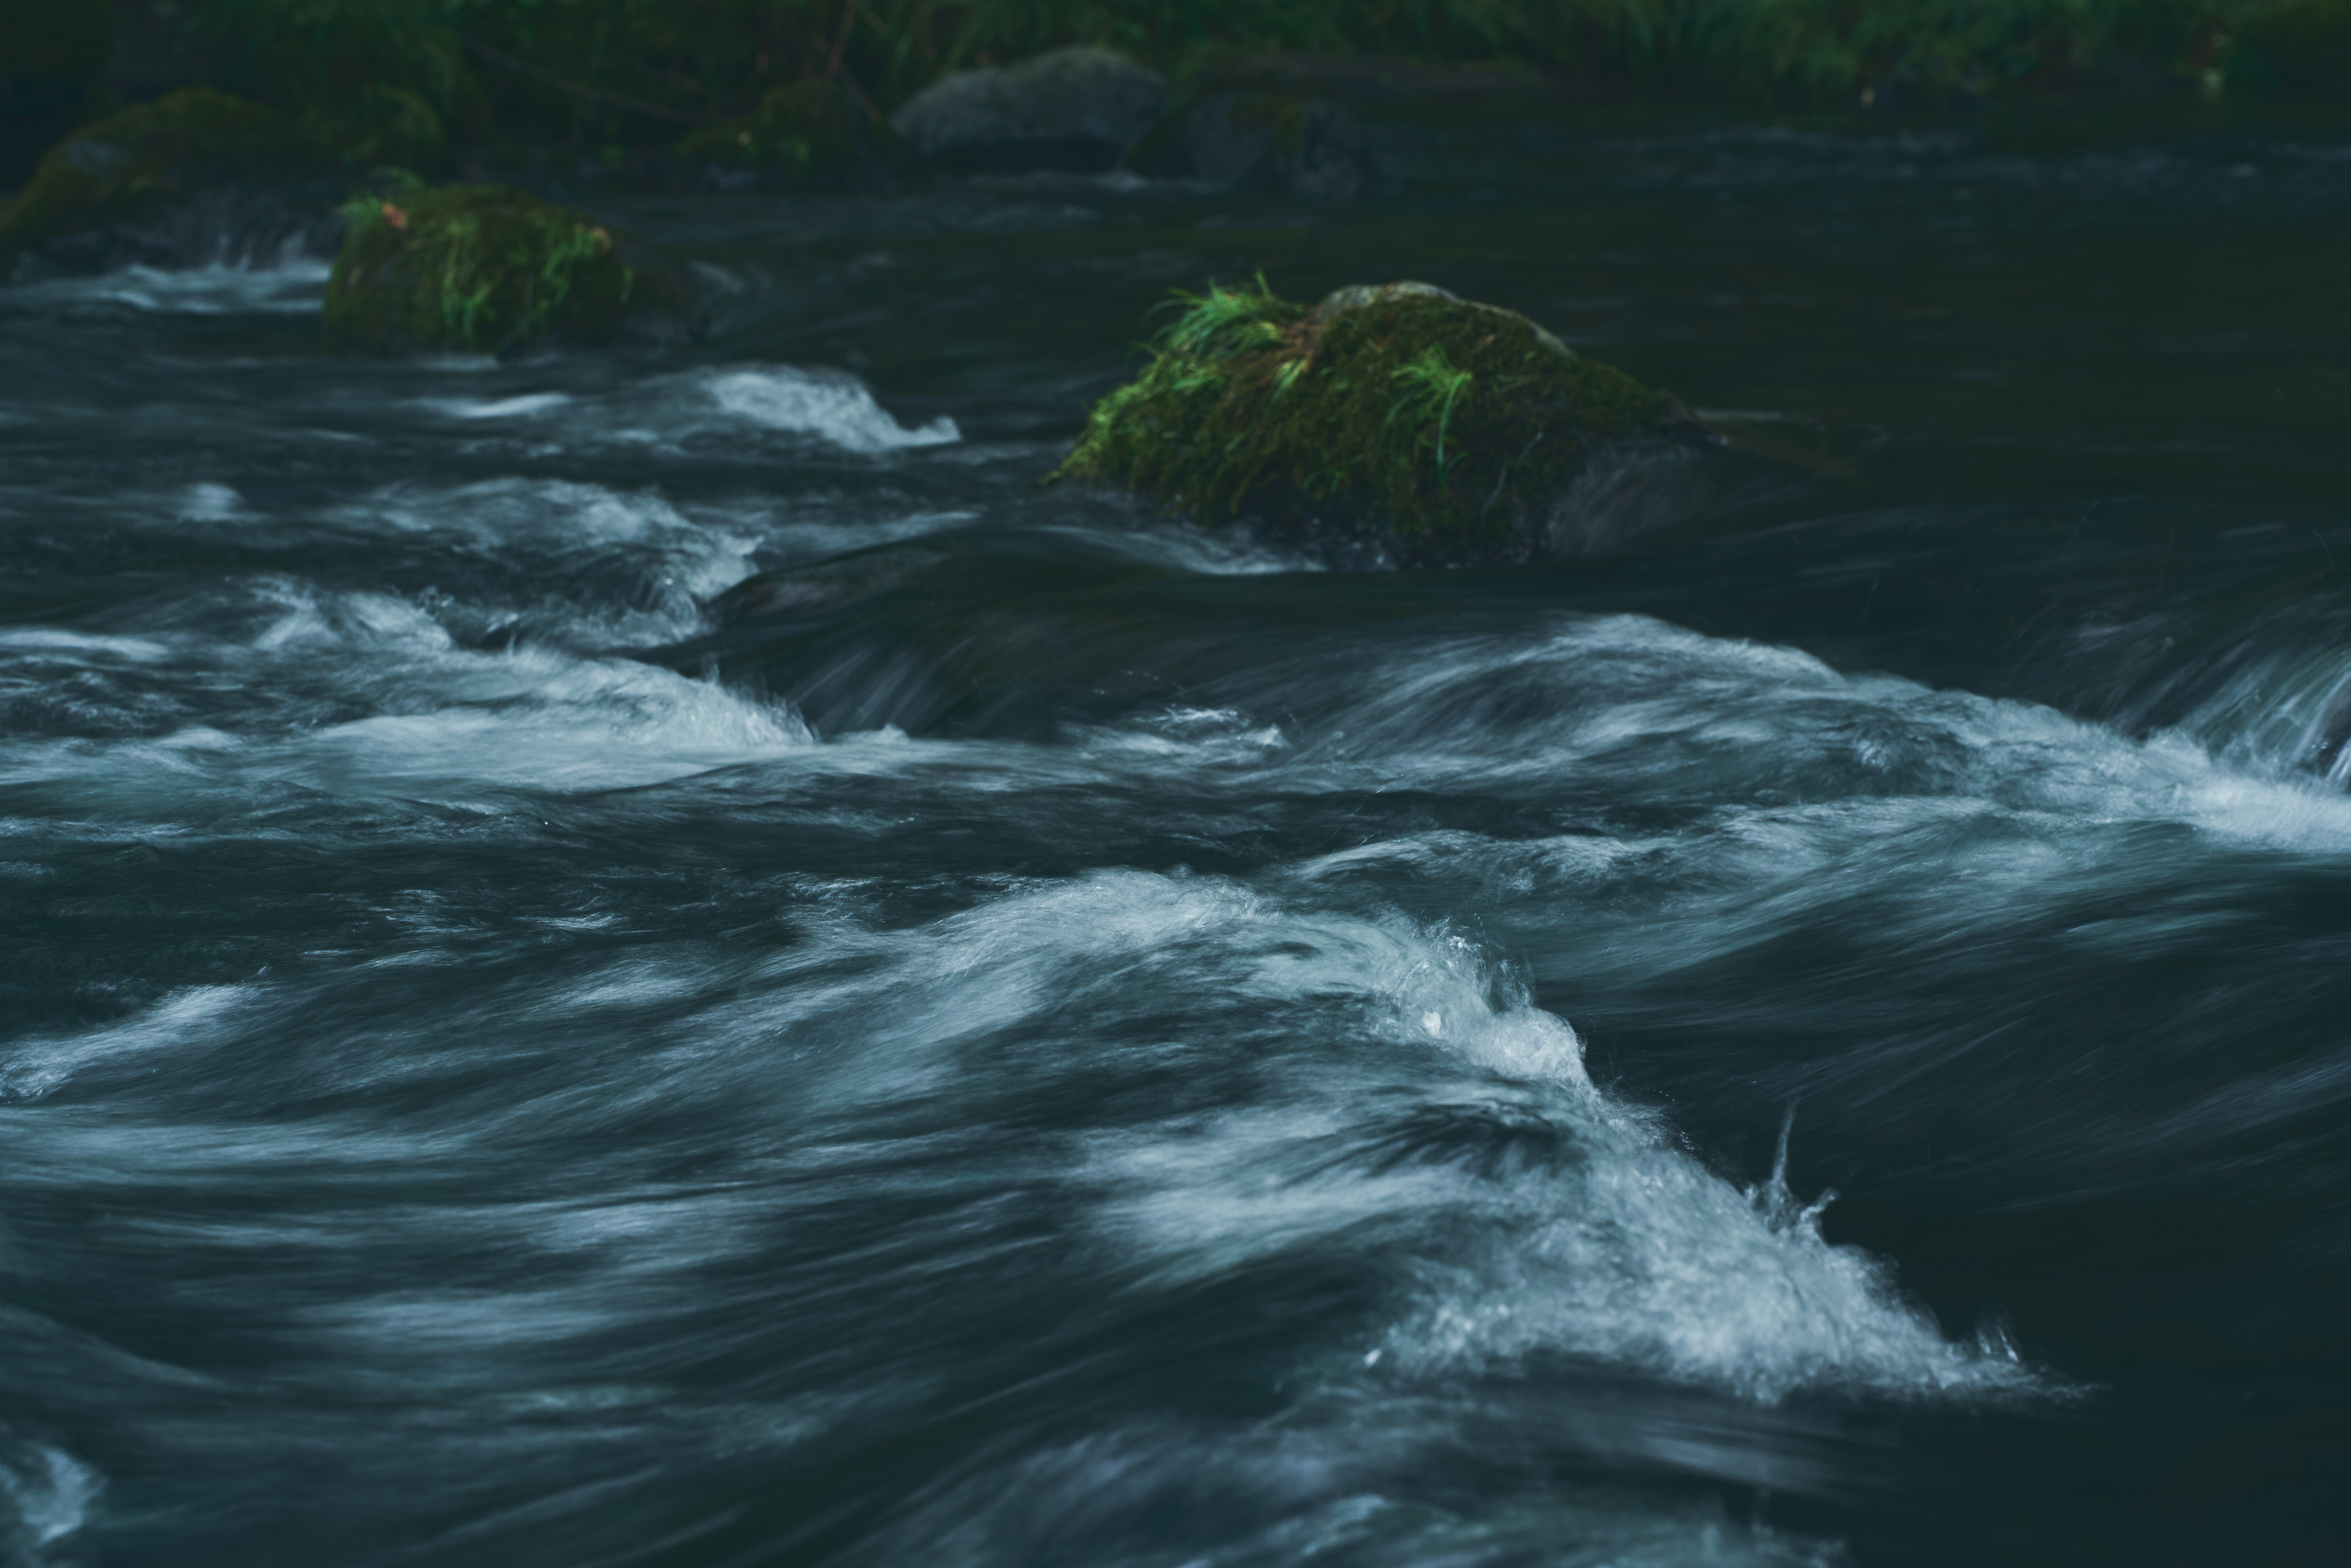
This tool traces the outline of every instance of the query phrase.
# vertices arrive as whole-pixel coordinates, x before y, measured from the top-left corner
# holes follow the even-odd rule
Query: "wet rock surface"
[[[209,89],[191,88],[131,109],[86,128],[51,149],[0,222],[0,277],[25,265],[74,274],[135,265],[185,267],[279,251],[290,244],[325,251],[332,249],[332,169],[288,118],[273,110]]]
[[[1388,174],[1374,145],[1351,113],[1331,99],[1262,89],[1214,94],[1163,123],[1137,152],[1135,161],[1142,172],[1160,177],[1190,177],[1225,187],[1315,199],[1347,199],[1368,193],[1387,184]]]
[[[1021,172],[1051,170],[1097,173],[1112,170],[1164,114],[1170,97],[1166,79],[1116,51],[1090,45],[1059,49],[1011,66],[954,72],[914,97],[891,118],[893,126],[925,161],[947,172],[960,174]]]

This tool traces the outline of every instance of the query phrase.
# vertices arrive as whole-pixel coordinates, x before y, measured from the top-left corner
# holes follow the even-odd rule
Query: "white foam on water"
[[[1326,571],[1327,566],[1308,555],[1281,551],[1251,536],[1244,526],[1210,528],[1186,523],[1170,525],[1160,519],[1131,517],[1107,537],[1102,530],[1064,527],[1040,531],[1060,534],[1098,549],[1107,538],[1121,555],[1175,570],[1206,576],[1247,576]]]
[[[1298,749],[1296,767],[1331,776],[1437,788],[1538,786],[1548,780],[1605,785],[1612,790],[1741,805],[1761,790],[1821,799],[1898,798],[1970,800],[2007,811],[2048,813],[2075,822],[2176,821],[2220,837],[2314,851],[2351,851],[2351,800],[2310,783],[2246,773],[2176,732],[2137,741],[2040,705],[1928,688],[1895,676],[1844,674],[1794,649],[1713,638],[1636,615],[1573,619],[1543,634],[1517,639],[1463,637],[1362,663],[1342,678],[1359,694]],[[1318,667],[1308,679],[1329,685],[1331,671]]]
[[[1238,709],[1178,706],[1131,719],[1122,726],[1089,727],[1077,733],[1085,755],[1113,770],[1161,760],[1207,768],[1256,766],[1290,748],[1290,741],[1279,726],[1259,724],[1252,716]]]
[[[659,782],[719,768],[775,758],[815,744],[813,735],[788,710],[752,703],[716,685],[626,660],[587,662],[526,649],[483,664],[457,685],[468,701],[422,713],[378,716],[334,726],[254,758],[249,766],[270,776],[349,789],[392,789],[437,783],[457,788],[478,785],[551,791],[613,789]]]
[[[330,265],[290,247],[287,255],[265,266],[248,267],[217,264],[172,271],[140,266],[92,277],[56,279],[19,287],[29,302],[99,305],[158,315],[306,314],[317,311],[331,270]]]
[[[209,986],[180,990],[123,1021],[73,1034],[31,1037],[0,1049],[0,1099],[39,1100],[92,1064],[172,1050],[193,1036],[213,1034],[249,1004],[254,993],[240,986]]]
[[[742,528],[759,538],[759,554],[764,563],[778,568],[818,562],[833,556],[958,531],[981,520],[985,514],[969,508],[916,509],[899,516],[875,517],[862,510],[839,509],[797,497],[789,507],[746,505],[734,514]]]
[[[37,1563],[46,1558],[47,1550],[78,1532],[87,1521],[89,1511],[104,1487],[99,1473],[58,1448],[47,1444],[10,1441],[0,1448],[0,1493],[4,1493]]]
[[[952,444],[963,439],[955,420],[945,415],[911,429],[889,415],[862,382],[845,371],[783,366],[705,367],[648,379],[614,391],[591,392],[538,390],[500,396],[429,396],[420,405],[444,417],[470,423],[509,423],[556,444],[669,445],[690,440],[770,433],[812,438],[841,450],[863,455]]]
[[[440,399],[428,401],[427,406],[455,418],[470,420],[508,419],[542,413],[569,406],[575,401],[569,394],[556,392],[538,392],[492,400]]]
[[[2337,791],[2351,787],[2351,746],[2343,743],[2351,727],[2351,656],[2327,641],[2313,647],[2307,635],[2290,626],[2267,627],[2266,648],[2234,660],[2235,665],[2178,725],[2179,733],[2194,738],[2235,768],[2259,778],[2303,784],[2319,777]],[[2166,695],[2166,689],[2206,672],[2183,672],[2140,700],[2143,708]]]
[[[707,398],[719,409],[751,424],[768,429],[817,435],[850,450],[867,453],[956,443],[962,438],[955,421],[944,415],[917,429],[906,429],[882,409],[862,383],[847,375],[783,368],[711,372],[704,385]]]
[[[915,933],[864,940],[897,961],[859,979],[787,992],[769,1026],[810,1040],[846,1027],[861,1042],[799,1063],[799,1092],[821,1099],[951,1094],[966,1052],[1048,1094],[1063,1075],[1102,1081],[1135,1069],[1212,1077],[1243,1070],[1266,1086],[1249,1106],[1103,1128],[1089,1135],[1079,1187],[1100,1192],[1098,1231],[1168,1277],[1209,1277],[1302,1248],[1360,1249],[1396,1282],[1396,1317],[1380,1343],[1387,1375],[1417,1380],[1512,1365],[1536,1354],[1577,1357],[1771,1404],[1802,1387],[1843,1387],[1917,1397],[2011,1394],[2033,1383],[2014,1363],[1943,1340],[1930,1321],[1899,1300],[1883,1266],[1855,1249],[1832,1246],[1782,1192],[1745,1192],[1698,1166],[1663,1128],[1592,1087],[1573,1028],[1510,992],[1466,941],[1405,923],[1285,906],[1221,881],[1107,872],[1002,899]],[[1158,1015],[1173,998],[1198,998],[1202,1018],[1139,1033],[1118,1020]],[[1478,1142],[1499,1124],[1499,1166],[1480,1168]],[[1447,1142],[1455,1120],[1469,1129],[1469,1145]]]
[[[213,482],[201,482],[186,486],[177,514],[183,521],[226,521],[239,517],[246,510],[244,497],[231,486]]]
[[[376,595],[331,596],[332,620],[319,613],[320,601],[302,598],[256,639],[256,649],[292,656],[310,649],[350,653],[383,713],[250,746],[239,764],[245,770],[342,789],[402,789],[434,783],[555,790],[597,789],[646,784],[789,752],[815,743],[807,727],[787,709],[758,703],[716,685],[624,658],[589,658],[529,645],[496,654],[457,649],[442,625],[411,603]]]
[[[790,709],[636,661],[528,643],[499,653],[461,647],[423,605],[382,594],[326,592],[287,579],[251,585],[249,638],[241,644],[180,635],[172,643],[180,676],[208,692],[232,692],[241,711],[138,739],[21,738],[0,746],[0,779],[20,782],[72,778],[133,792],[161,787],[166,797],[189,778],[283,780],[342,793],[423,795],[483,806],[479,789],[585,790],[636,786],[795,753],[815,745],[814,736]],[[621,507],[614,528],[636,528],[643,519]],[[94,651],[74,643],[68,650],[86,661]],[[376,710],[346,718],[353,706]]]
[[[674,587],[682,595],[658,611],[660,625],[628,624],[606,612],[612,625],[597,629],[618,639],[624,631],[648,642],[684,635],[700,624],[695,601],[716,593],[750,575],[762,538],[755,518],[690,517],[656,491],[632,492],[570,481],[503,478],[444,489],[392,488],[336,512],[335,520],[348,528],[469,547],[504,557],[518,569],[550,575],[562,570],[609,562],[632,566],[651,585]]]
[[[0,630],[0,657],[9,653],[70,656],[85,659],[100,657],[145,664],[171,658],[171,648],[153,639],[77,633],[60,629],[33,627]]]

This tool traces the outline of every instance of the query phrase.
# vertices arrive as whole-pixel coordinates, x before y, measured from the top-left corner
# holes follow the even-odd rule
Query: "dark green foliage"
[[[356,162],[422,162],[442,141],[562,140],[591,147],[662,141],[755,112],[770,92],[813,77],[843,81],[874,105],[893,106],[953,68],[1011,61],[1071,43],[1106,43],[1186,82],[1284,54],[1386,56],[1426,62],[1509,60],[1547,71],[1632,79],[1666,89],[1794,103],[1939,102],[2055,94],[2324,94],[2340,90],[2351,68],[2351,5],[2345,0],[210,0],[186,8],[225,64],[225,84],[287,110]]]
[[[1749,89],[1798,99],[1847,99],[1857,92],[1891,90],[1929,99],[2010,96],[2088,88],[2199,83],[2236,17],[2259,7],[2261,0],[1879,0],[1859,5],[1845,0],[1728,0],[1709,6],[1693,6],[1691,47],[1699,57],[1720,61],[1716,71]]]
[[[1887,89],[1928,100],[2073,91],[2211,91],[2224,81],[2234,48],[2273,28],[2325,51],[2351,46],[2351,7],[2342,0],[1291,0],[1278,6],[1245,0],[986,0],[955,5],[904,0],[891,10],[901,58],[956,64],[986,56],[1006,58],[1074,41],[1105,42],[1182,75],[1220,58],[1286,52],[1386,55],[1424,61],[1512,59],[1544,68],[1792,101],[1852,102],[1862,90]]]
[[[77,93],[85,89],[104,67],[114,40],[115,18],[110,0],[29,0],[0,8],[0,81],[52,84]]]
[[[108,59],[114,37],[115,17],[110,0],[11,0],[0,5],[0,189],[13,186],[29,172],[42,152],[69,126]]]
[[[2351,99],[2351,0],[2283,0],[2248,17],[2241,31],[2231,38],[2225,53],[2226,86],[2231,93],[2257,99],[2282,96],[2307,99]]]
[[[452,139],[478,141],[498,133],[525,140],[559,139],[590,143],[674,139],[682,129],[752,110],[767,91],[822,70],[843,8],[836,0],[209,0],[195,22],[225,57],[234,80],[257,96],[328,127],[370,89],[388,89],[431,111]],[[864,61],[874,55],[875,28],[868,26]]]
[[[609,342],[637,315],[675,305],[674,286],[624,258],[625,236],[578,213],[497,185],[455,185],[354,202],[345,209],[348,233],[329,281],[325,308],[328,326],[355,344],[380,351],[444,349],[498,353],[554,339],[586,344]]]
[[[886,189],[910,176],[913,161],[895,134],[855,93],[839,82],[812,78],[769,93],[753,113],[715,124],[683,140],[676,150],[680,162],[690,169],[706,169],[818,189]]]
[[[205,89],[191,89],[120,112],[80,131],[46,154],[30,182],[0,219],[0,275],[24,252],[56,239],[117,224],[145,221],[193,193],[226,183],[293,177],[317,171],[318,157],[295,123],[276,110]]]
[[[440,0],[214,0],[195,13],[195,24],[224,64],[228,86],[292,114],[315,143],[345,163],[361,169],[381,165],[431,171],[447,164],[453,141],[486,132],[488,123],[485,101],[469,68],[465,47]]]
[[[1311,308],[1276,298],[1263,284],[1191,298],[1184,313],[1155,340],[1144,372],[1096,404],[1078,445],[1053,477],[1112,483],[1205,523],[1249,511],[1283,522],[1337,515],[1395,540],[1408,557],[1522,556],[1538,512],[1577,476],[1593,442],[1702,434],[1677,402],[1608,366],[1580,358],[1524,317],[1412,283],[1340,290]]]

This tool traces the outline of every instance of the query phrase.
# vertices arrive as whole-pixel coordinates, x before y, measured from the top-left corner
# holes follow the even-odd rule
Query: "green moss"
[[[626,236],[585,215],[500,185],[455,185],[355,202],[344,210],[349,229],[329,280],[325,312],[329,328],[360,345],[381,351],[444,348],[496,354],[553,339],[589,344],[611,341],[633,317],[678,304],[675,284],[625,259]]]
[[[294,122],[274,110],[205,89],[192,88],[89,125],[49,152],[0,223],[0,273],[25,251],[58,238],[120,223],[146,221],[200,189],[227,182],[295,176],[316,172],[319,160]]]
[[[820,189],[885,188],[907,177],[913,162],[893,131],[856,95],[841,84],[819,78],[768,92],[756,111],[705,128],[677,143],[677,157],[689,167],[705,167]]]
[[[1096,404],[1076,449],[1052,477],[1113,483],[1205,523],[1249,510],[1279,520],[1346,518],[1390,538],[1409,556],[1457,559],[1489,553],[1515,554],[1541,508],[1578,475],[1593,443],[1631,437],[1699,434],[1677,402],[1609,367],[1580,357],[1524,317],[1411,282],[1339,290],[1311,308],[1276,298],[1260,281],[1254,289],[1210,289],[1155,340],[1144,372]]]

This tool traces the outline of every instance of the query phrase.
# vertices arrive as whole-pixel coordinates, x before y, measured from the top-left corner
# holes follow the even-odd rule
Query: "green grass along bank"
[[[271,104],[332,141],[395,136],[413,144],[477,148],[506,141],[594,148],[669,142],[758,112],[772,92],[815,77],[836,81],[884,112],[946,72],[1086,41],[1116,47],[1186,83],[1275,55],[1376,56],[1426,65],[1508,63],[1532,83],[1561,78],[1628,91],[1787,107],[2058,99],[2331,100],[2351,94],[2351,0],[188,0],[162,18],[148,0],[124,0],[124,16],[141,16],[196,80]]]

